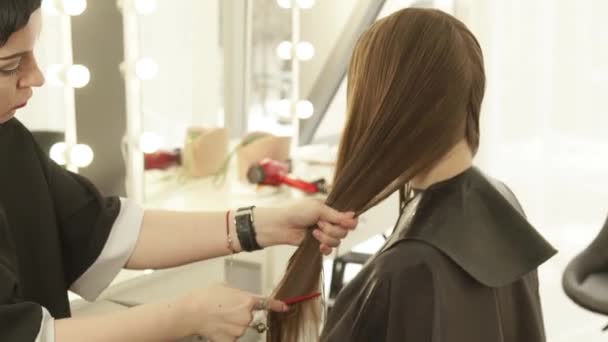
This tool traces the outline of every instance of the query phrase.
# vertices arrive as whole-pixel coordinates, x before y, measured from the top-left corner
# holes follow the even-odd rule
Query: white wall
[[[602,203],[608,203],[608,185],[603,177],[608,169],[608,159],[602,155],[608,145],[608,138],[605,133],[608,122],[603,96],[608,88],[601,82],[606,80],[608,67],[606,35],[608,24],[597,15],[608,9],[608,2],[588,0],[574,2],[545,0],[521,1],[472,1],[478,6],[470,14],[472,28],[480,38],[485,53],[488,84],[482,119],[482,152],[479,160],[493,172],[512,180],[522,193],[529,209],[531,218],[540,225],[552,226],[567,223],[597,224],[606,211]],[[591,203],[575,206],[567,211],[557,209],[563,207],[563,199],[583,192]],[[535,169],[539,173],[529,174],[528,169]]]
[[[608,160],[607,109],[604,98],[608,91],[606,84],[608,67],[608,24],[602,16],[608,11],[608,2],[601,0],[563,1],[545,0],[518,0],[506,1],[468,0],[459,2],[458,13],[479,38],[485,54],[488,82],[482,117],[482,145],[478,162],[485,170],[507,182],[515,190],[535,227],[559,249],[560,253],[539,269],[548,341],[599,341],[606,338],[598,333],[605,319],[581,309],[566,298],[561,287],[561,275],[566,264],[587,245],[600,228],[608,210]]]

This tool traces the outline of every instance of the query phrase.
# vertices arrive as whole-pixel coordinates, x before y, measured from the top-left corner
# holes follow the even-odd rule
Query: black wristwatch
[[[234,220],[236,228],[237,236],[239,240],[241,247],[244,251],[250,252],[263,249],[258,243],[256,236],[253,211],[256,206],[250,206],[252,207],[239,208],[236,212]]]

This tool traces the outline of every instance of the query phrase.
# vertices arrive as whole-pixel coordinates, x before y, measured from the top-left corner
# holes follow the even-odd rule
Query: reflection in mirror
[[[133,193],[141,192],[142,202],[147,198],[156,193],[159,178],[184,176],[176,166],[181,165],[182,160],[200,164],[196,159],[184,157],[184,153],[192,154],[192,149],[203,151],[213,151],[215,146],[204,147],[197,143],[206,132],[221,126],[223,119],[221,112],[221,90],[222,50],[220,44],[220,2],[187,0],[177,2],[157,1],[153,8],[136,8],[138,37],[133,37],[138,48],[133,54],[132,71],[138,84],[136,92],[130,95],[141,99],[130,107],[129,120],[134,120],[136,116],[142,117],[139,124],[133,122],[133,126],[139,126],[139,130],[130,132],[128,142],[132,144],[132,150],[142,156],[139,160],[132,159],[129,163],[142,166],[147,172],[133,172],[130,181]],[[199,175],[197,170],[193,175]]]

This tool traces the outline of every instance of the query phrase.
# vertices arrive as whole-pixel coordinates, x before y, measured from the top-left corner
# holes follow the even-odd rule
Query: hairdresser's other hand
[[[349,231],[355,229],[358,223],[354,212],[344,213],[335,210],[315,199],[305,199],[297,201],[286,207],[278,209],[261,209],[255,213],[256,228],[258,233],[257,238],[261,246],[265,247],[278,244],[299,245],[303,240],[308,230],[314,226],[313,235],[320,243],[320,251],[326,255],[330,254],[333,248],[338,246],[341,240],[346,237]]]
[[[180,318],[188,336],[203,336],[214,342],[233,342],[245,334],[253,319],[253,309],[263,299],[247,292],[228,287],[222,284],[218,284],[205,289],[195,291],[184,297],[178,299],[178,303],[181,307],[183,314]],[[281,312],[289,311],[287,305],[278,300],[268,299],[267,307],[270,311]]]

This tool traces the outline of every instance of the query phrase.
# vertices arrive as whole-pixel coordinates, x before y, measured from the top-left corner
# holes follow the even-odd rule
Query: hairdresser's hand
[[[333,248],[339,245],[341,240],[346,237],[349,231],[355,229],[358,223],[353,213],[341,213],[314,199],[299,200],[287,207],[279,209],[256,209],[255,216],[258,242],[264,247],[280,244],[299,245],[303,240],[308,229],[314,227],[313,235],[320,243],[320,251],[326,255],[330,254]]]
[[[249,327],[253,318],[253,310],[258,306],[262,299],[252,294],[219,284],[205,289],[198,290],[178,300],[178,304],[182,309],[183,315],[182,320],[186,327],[189,336],[204,336],[214,342],[230,342],[235,341],[244,334]],[[280,301],[269,299],[266,306],[269,311],[284,312],[288,311],[287,305]]]

